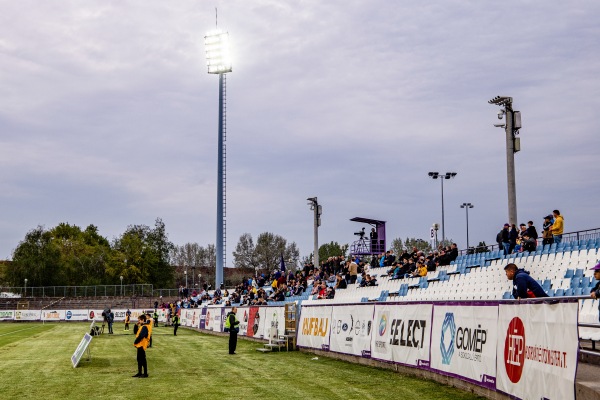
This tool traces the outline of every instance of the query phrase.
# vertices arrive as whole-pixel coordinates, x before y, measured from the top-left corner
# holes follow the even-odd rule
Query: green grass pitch
[[[125,332],[122,324],[115,324],[114,335],[95,336],[91,343],[91,360],[87,362],[85,354],[77,368],[72,367],[70,359],[90,324],[86,323],[0,323],[0,399],[145,399],[245,399],[249,400],[270,399],[298,400],[319,399],[437,399],[446,400],[475,399],[479,397],[436,383],[403,376],[392,371],[364,366],[322,357],[313,360],[314,355],[300,352],[262,353],[255,351],[262,344],[239,339],[237,355],[228,355],[227,338],[200,333],[192,330],[180,328],[175,338],[172,329],[163,326],[153,329],[153,347],[147,350],[149,379],[131,378],[137,371],[133,331]]]

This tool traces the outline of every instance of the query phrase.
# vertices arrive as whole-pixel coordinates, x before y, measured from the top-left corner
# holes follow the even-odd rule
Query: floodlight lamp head
[[[205,37],[206,55],[207,59],[208,73],[215,74],[224,74],[232,71],[232,66],[229,48],[229,37],[228,32],[223,32],[219,30],[215,30],[207,33]]]
[[[496,97],[488,101],[489,104],[493,104],[497,105],[502,106],[512,107],[512,97],[504,96],[496,96]]]
[[[437,179],[439,176],[439,172],[429,172],[428,175],[430,177],[433,179]]]

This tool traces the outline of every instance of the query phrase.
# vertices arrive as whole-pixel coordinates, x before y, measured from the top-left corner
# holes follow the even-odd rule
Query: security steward
[[[148,376],[146,354],[146,350],[150,341],[149,336],[150,338],[148,327],[146,323],[146,317],[144,314],[140,314],[138,321],[138,327],[135,338],[134,345],[137,349],[137,353],[138,373],[132,377],[137,378],[147,378]]]
[[[237,311],[237,307],[233,307],[231,311],[227,315],[225,323],[225,331],[229,333],[229,354],[232,355],[236,354],[235,352],[237,344],[237,335],[239,331],[239,325],[240,323],[236,315]]]
[[[152,339],[153,323],[149,313],[146,316],[146,321],[145,326],[147,327],[148,331],[149,342],[148,347],[151,348],[152,348]]]
[[[174,329],[174,336],[177,336],[177,331],[180,324],[179,319],[179,317],[176,313],[173,318],[172,322]]]
[[[159,314],[158,313],[156,309],[155,310],[153,314],[154,326],[157,327],[158,327]]]

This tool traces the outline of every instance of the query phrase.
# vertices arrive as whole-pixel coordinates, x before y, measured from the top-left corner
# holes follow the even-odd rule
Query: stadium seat
[[[580,278],[584,276],[584,270],[582,269],[576,269],[574,272],[574,276],[576,277],[580,277]]]
[[[573,269],[567,269],[565,274],[564,277],[565,278],[571,278],[574,276],[574,272]]]
[[[512,294],[510,292],[506,291],[507,292],[504,292],[502,299],[512,299]]]
[[[582,296],[583,294],[583,290],[580,286],[580,288],[577,288],[573,290],[573,295],[578,296]]]
[[[564,291],[565,293],[564,289],[560,288],[555,290],[554,297],[560,297],[564,296]]]
[[[564,292],[563,296],[573,296],[573,289],[571,288],[567,288],[569,289],[564,290]]]

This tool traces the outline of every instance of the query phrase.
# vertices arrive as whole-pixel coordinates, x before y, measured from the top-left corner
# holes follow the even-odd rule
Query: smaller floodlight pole
[[[120,278],[121,286],[121,296],[123,296],[123,278],[124,278],[121,274]]]
[[[445,174],[441,174],[438,172],[428,172],[428,176],[433,179],[440,179],[441,183],[441,191],[442,213],[442,244],[445,245],[445,232],[444,209],[444,184],[443,186],[444,180],[453,178],[458,174],[455,172],[448,172]]]
[[[516,182],[515,175],[515,162],[514,153],[520,150],[520,140],[516,136],[521,126],[520,115],[520,111],[513,111],[512,106],[513,97],[502,96],[498,96],[488,101],[489,104],[494,104],[503,107],[498,116],[499,119],[505,118],[505,125],[498,124],[494,126],[505,128],[506,138],[507,179],[508,204],[509,220],[509,224],[517,224]]]
[[[319,252],[318,235],[318,228],[321,224],[321,219],[320,217],[322,213],[322,206],[318,204],[317,197],[308,198],[308,204],[310,207],[310,209],[314,211],[314,248],[313,261],[315,269],[319,266],[319,257],[318,250]]]
[[[469,225],[468,212],[469,208],[473,208],[474,206],[473,204],[469,203],[463,203],[460,207],[465,209],[466,213],[466,233],[467,245],[467,249],[469,249]]]
[[[26,277],[24,280],[24,297],[26,297],[27,284],[28,280]]]

